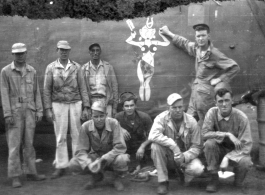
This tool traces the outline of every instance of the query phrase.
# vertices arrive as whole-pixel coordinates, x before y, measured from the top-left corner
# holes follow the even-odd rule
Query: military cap
[[[194,31],[195,30],[199,27],[201,27],[206,28],[209,32],[210,28],[207,24],[201,23],[199,24],[197,24],[193,26]]]
[[[91,109],[94,110],[99,111],[105,113],[106,113],[106,103],[103,101],[99,101],[101,100],[97,101],[96,101],[92,104]]]
[[[167,104],[170,106],[175,102],[178,100],[182,99],[182,98],[179,94],[175,93],[174,93],[170,95],[169,95],[167,99]]]
[[[100,43],[94,43],[89,46],[89,50],[90,50],[95,46],[99,47],[101,49],[100,45],[98,44]]]
[[[12,45],[12,53],[21,53],[27,51],[26,45],[23,43],[16,43]]]
[[[68,41],[62,40],[57,43],[57,48],[62,49],[71,49],[70,45],[69,45]]]

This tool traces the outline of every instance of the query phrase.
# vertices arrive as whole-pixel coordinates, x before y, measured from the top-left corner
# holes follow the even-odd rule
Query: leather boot
[[[114,171],[114,180],[113,184],[116,190],[119,191],[123,191],[124,189],[124,185],[123,185],[121,176],[123,173],[124,172]]]
[[[242,168],[240,171],[236,169],[234,169],[235,176],[234,179],[234,186],[238,187],[242,187],[243,186],[243,182],[245,178],[248,171],[249,170],[244,169],[246,170],[242,170]]]
[[[22,186],[22,185],[20,181],[19,177],[13,177],[12,180],[12,187],[14,188],[18,188]]]
[[[65,169],[56,169],[54,173],[52,174],[51,179],[56,179],[64,175],[65,173]]]
[[[93,174],[92,173],[88,179],[88,181],[84,187],[85,190],[89,190],[95,188],[95,184],[98,182],[102,181],[104,178],[104,174],[102,172],[98,172],[100,173]]]
[[[217,190],[217,187],[219,183],[219,178],[218,173],[212,173],[211,176],[211,180],[207,186],[206,189],[207,192],[217,192],[218,188]]]
[[[161,195],[164,195],[168,193],[168,188],[169,184],[168,181],[164,181],[166,182],[160,182],[157,189],[157,193]]]
[[[31,174],[27,174],[27,179],[33,181],[41,181],[46,179],[46,176],[45,175]]]

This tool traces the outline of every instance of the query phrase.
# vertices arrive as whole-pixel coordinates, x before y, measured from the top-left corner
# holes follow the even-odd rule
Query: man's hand
[[[93,162],[88,165],[89,170],[93,173],[98,173],[101,169],[102,158],[99,158],[97,159]]]
[[[172,38],[176,35],[175,34],[171,32],[167,26],[164,26],[159,29],[159,34],[166,35],[170,37],[171,38]]]
[[[144,147],[140,146],[137,151],[136,154],[136,158],[137,160],[141,160],[142,159],[144,155],[145,149]]]
[[[177,166],[180,167],[185,161],[185,157],[183,153],[181,153],[177,155],[174,155],[174,160]]]
[[[90,119],[90,109],[89,109],[86,107],[85,107],[82,112],[81,119],[82,121],[86,121]]]
[[[220,165],[220,168],[223,173],[227,168],[229,164],[229,159],[226,157],[224,157]]]
[[[122,131],[125,141],[127,141],[131,139],[130,133],[125,129],[122,128]]]
[[[239,151],[240,150],[243,148],[243,144],[239,141],[241,140],[237,140],[239,139],[237,138],[231,133],[227,133],[228,138],[234,143],[235,147],[235,149]]]
[[[49,122],[51,122],[55,121],[55,117],[52,111],[52,109],[47,109],[46,112],[46,117]]]
[[[211,83],[212,86],[214,86],[218,84],[220,81],[221,83],[221,79],[219,78],[214,78],[216,79],[211,79],[210,83]]]
[[[35,122],[38,122],[42,120],[42,116],[36,116],[35,118]]]
[[[14,120],[13,116],[9,116],[5,118],[5,123],[8,124],[13,125],[14,124]]]

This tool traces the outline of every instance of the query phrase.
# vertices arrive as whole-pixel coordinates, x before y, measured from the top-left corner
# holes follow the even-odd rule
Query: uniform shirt
[[[173,124],[169,111],[164,111],[155,118],[154,122],[149,135],[149,140],[156,143],[169,148],[172,150],[176,147],[181,147],[178,151],[183,151],[182,147],[177,145],[176,134],[179,134],[180,137],[185,146],[185,152],[183,152],[183,153],[185,157],[185,162],[189,162],[194,159],[200,154],[201,148],[201,137],[198,126],[196,121],[191,115],[184,113],[183,114],[183,121],[180,127],[179,131],[177,131],[177,130]]]
[[[209,47],[205,54],[201,56],[201,49],[195,42],[191,42],[182,36],[176,35],[173,38],[173,43],[177,46],[183,49],[190,55],[195,57],[195,62],[196,78],[193,83],[201,83],[199,82],[209,83],[211,79],[216,78],[218,78],[227,83],[238,73],[240,69],[237,63],[233,60],[229,58],[212,45],[210,41]]]
[[[118,113],[117,113],[115,117],[119,122],[122,128],[126,129],[130,134],[131,135],[131,139],[127,141],[126,142],[126,143],[129,153],[137,151],[141,144],[147,140],[148,138],[149,132],[152,126],[152,120],[149,115],[143,112],[139,111],[135,111],[135,113],[134,124],[132,125],[130,121],[127,117],[126,113],[123,111]]]
[[[78,142],[77,150],[75,155],[78,159],[82,168],[84,168],[92,161],[86,157],[90,153],[96,153],[104,159],[107,159],[108,161],[112,161],[120,154],[124,154],[126,151],[126,146],[120,126],[117,120],[112,118],[107,117],[105,121],[105,127],[100,138],[97,130],[94,125],[94,120],[89,120],[83,124],[79,135]]]
[[[38,81],[36,71],[32,66],[26,64],[24,70],[20,70],[15,67],[14,62],[4,67],[1,72],[1,94],[4,117],[8,117],[12,115],[17,108],[22,106],[21,104],[21,100],[25,103],[27,103],[27,107],[32,110],[36,112],[37,116],[42,116],[43,109],[42,104]],[[19,96],[22,99],[19,101]]]
[[[241,111],[235,108],[232,109],[230,116],[223,118],[220,113],[219,109],[217,107],[213,107],[206,114],[202,129],[202,133],[204,140],[211,139],[215,139],[218,143],[222,143],[226,144],[225,134],[228,132],[232,133],[235,137],[239,139],[243,145],[242,150],[238,151],[234,149],[225,156],[233,161],[238,162],[245,156],[249,156],[252,146],[252,140],[250,126],[249,121],[246,115]]]
[[[90,60],[89,64],[90,64],[89,68],[90,74],[89,79],[89,83],[90,91],[92,96],[95,95],[101,95],[106,96],[106,85],[107,83],[104,69],[102,61],[100,60],[99,66],[95,67]]]
[[[44,93],[43,91],[44,99],[44,109],[52,108],[52,102],[69,103],[74,103],[82,100],[83,107],[89,107],[90,105],[87,91],[86,86],[80,65],[72,61],[67,65],[67,72],[64,68],[60,63],[58,59],[47,66],[45,74],[44,87]]]

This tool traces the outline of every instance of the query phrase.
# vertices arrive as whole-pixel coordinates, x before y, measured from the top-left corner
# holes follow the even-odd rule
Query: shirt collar
[[[101,66],[103,66],[103,63],[101,59],[99,62],[99,64],[96,69],[95,65],[91,62],[93,61],[90,61],[91,67],[96,70],[97,69]]]
[[[109,118],[107,116],[105,120],[105,125],[104,130],[106,130],[110,132],[112,131],[110,124]],[[91,119],[92,122],[90,124],[89,131],[96,131],[96,130],[93,119]]]
[[[233,107],[229,116],[225,117],[222,116],[219,109],[218,110],[218,114],[217,112],[218,117],[218,121],[224,120],[227,121],[229,120],[232,114],[233,110]]]
[[[21,70],[17,69],[13,61],[11,64],[11,69],[14,70],[20,71]],[[26,64],[26,69],[27,71],[31,71],[31,70],[28,64]]]
[[[64,66],[61,64],[59,59],[58,59],[56,64],[55,67],[60,68],[62,68],[66,70],[71,67],[72,64],[70,60],[68,58],[68,61],[65,69]]]
[[[187,117],[185,112],[183,112],[183,118],[182,125],[183,123],[186,128],[190,128],[191,126],[191,125]],[[168,110],[168,119],[169,121],[170,119],[173,124],[173,120],[171,118],[170,112]]]

